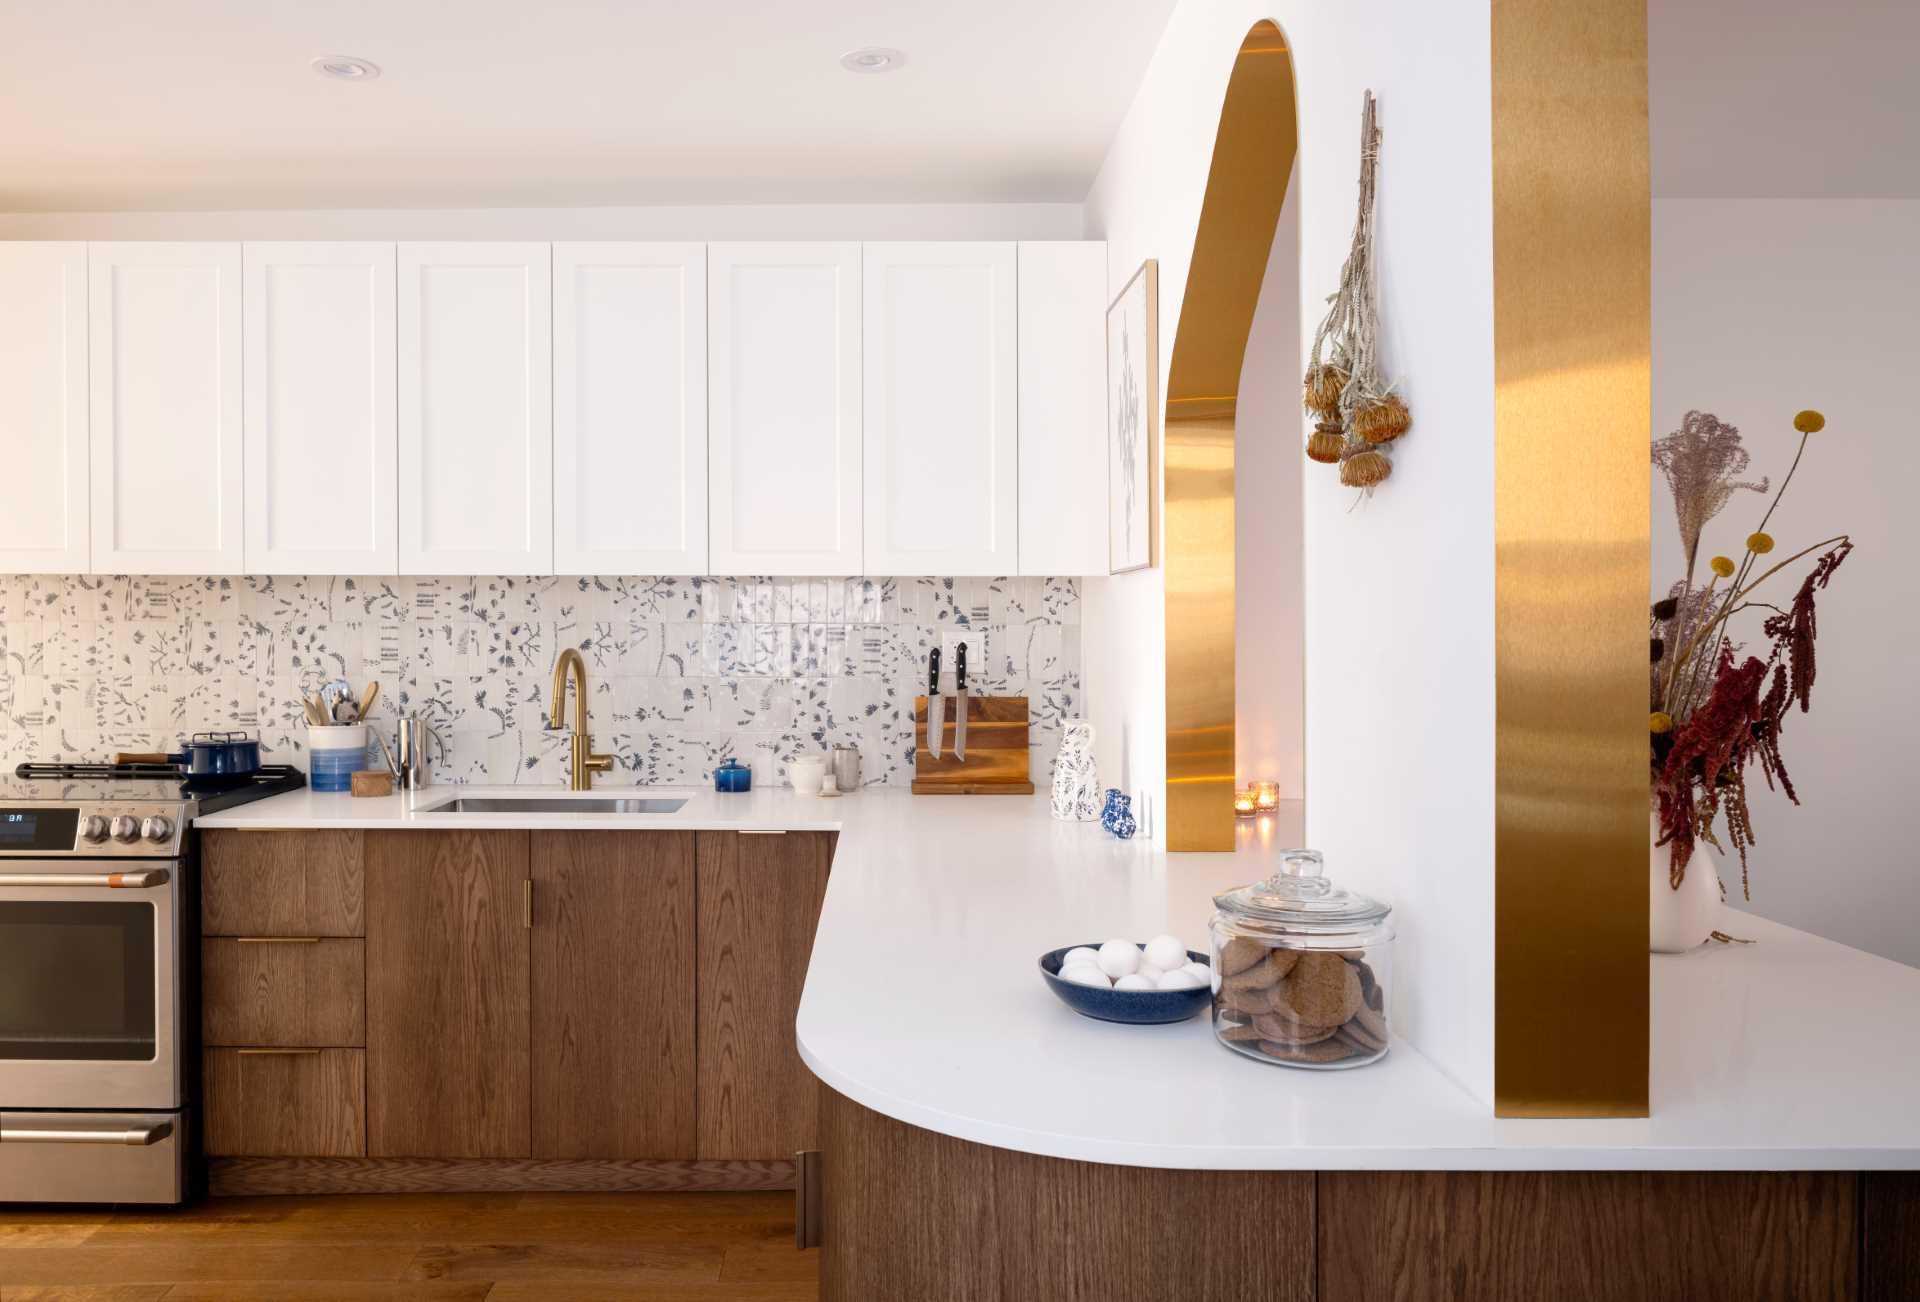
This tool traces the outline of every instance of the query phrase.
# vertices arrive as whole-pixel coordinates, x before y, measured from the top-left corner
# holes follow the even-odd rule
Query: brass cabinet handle
[[[323,1051],[318,1048],[286,1048],[251,1047],[234,1050],[240,1056],[317,1056]]]
[[[242,944],[318,944],[321,937],[236,937],[236,942]]]

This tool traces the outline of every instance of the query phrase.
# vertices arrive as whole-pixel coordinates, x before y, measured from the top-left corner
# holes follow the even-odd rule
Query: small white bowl
[[[794,759],[788,766],[790,784],[797,795],[805,796],[819,796],[826,771],[826,760],[822,757],[807,756]]]

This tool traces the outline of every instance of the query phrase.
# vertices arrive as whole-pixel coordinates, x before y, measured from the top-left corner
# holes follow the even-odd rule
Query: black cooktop
[[[0,802],[54,801],[169,800],[194,801],[199,814],[208,814],[307,786],[306,775],[291,765],[264,765],[254,773],[237,777],[188,778],[177,765],[160,764],[62,763],[21,763],[10,778],[0,778]]]

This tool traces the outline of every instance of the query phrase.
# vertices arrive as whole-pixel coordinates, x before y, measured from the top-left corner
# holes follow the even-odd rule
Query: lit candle
[[[1276,810],[1279,803],[1279,791],[1277,783],[1272,781],[1261,781],[1253,784],[1250,790],[1256,810],[1260,812],[1271,812]]]
[[[1241,817],[1252,817],[1256,811],[1256,803],[1254,794],[1251,789],[1243,789],[1235,792],[1233,805],[1236,816]]]

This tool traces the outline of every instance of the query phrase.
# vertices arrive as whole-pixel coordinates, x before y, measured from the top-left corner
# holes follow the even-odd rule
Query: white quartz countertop
[[[1912,1169],[1920,1166],[1920,1120],[1912,1084],[1920,1068],[1920,971],[1743,914],[1734,929],[1760,943],[1652,957],[1651,1118],[1634,1120],[1502,1120],[1404,1041],[1378,1064],[1341,1072],[1309,1072],[1255,1062],[1216,1045],[1204,1017],[1168,1027],[1125,1027],[1083,1019],[1058,1002],[1037,974],[1037,956],[1062,945],[1171,930],[1202,950],[1212,893],[1264,875],[1266,854],[1251,847],[1235,855],[1170,855],[1110,838],[1096,825],[1053,822],[1043,797],[920,797],[870,790],[828,801],[767,789],[736,797],[696,791],[675,815],[436,815],[419,810],[453,795],[530,794],[522,788],[435,787],[417,797],[370,800],[300,791],[200,819],[201,828],[583,827],[838,830],[841,834],[796,1027],[802,1058],[827,1085],[881,1114],[962,1139],[1039,1154],[1128,1165],[1206,1169]]]

